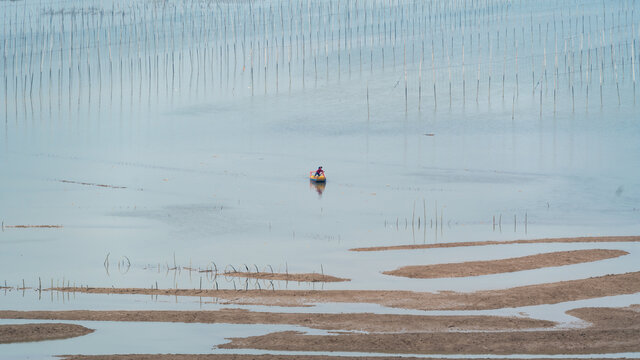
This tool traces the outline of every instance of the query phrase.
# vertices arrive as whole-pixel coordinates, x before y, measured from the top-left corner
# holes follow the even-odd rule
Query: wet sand
[[[85,335],[95,331],[79,325],[71,324],[49,323],[43,324],[29,324],[7,325],[0,325],[0,343],[30,342],[59,339],[65,339]]]
[[[304,273],[300,274],[280,273],[258,272],[253,273],[251,272],[227,272],[222,275],[226,276],[257,279],[289,281],[298,282],[341,282],[350,281],[350,279],[336,277],[328,275],[315,273]]]
[[[577,317],[598,327],[603,328],[631,328],[640,329],[640,305],[638,304],[623,308],[604,308],[600,307],[580,308],[569,310],[566,313],[572,316]]]
[[[640,351],[640,312],[634,309],[617,309],[602,308],[598,309],[575,309],[571,314],[592,322],[592,326],[582,329],[539,331],[475,332],[445,332],[390,334],[344,334],[323,336],[307,335],[294,331],[280,332],[245,338],[234,338],[228,343],[218,347],[226,349],[242,349],[247,348],[269,350],[304,351],[347,351],[420,354],[583,354],[634,352]]]
[[[591,278],[517,287],[505,289],[480,291],[468,293],[454,292],[429,293],[423,292],[376,290],[253,290],[244,291],[228,290],[159,289],[127,288],[59,288],[47,289],[57,291],[108,294],[134,294],[206,297],[213,298],[222,303],[280,306],[301,306],[317,303],[335,302],[342,303],[373,303],[390,307],[423,310],[484,310],[548,304],[610,296],[640,293],[640,272],[600,276]]]
[[[337,351],[424,354],[545,354],[585,354],[631,352],[640,351],[640,342],[637,329],[623,329],[619,330],[584,330],[537,332],[452,333],[362,334],[348,334],[323,336],[307,335],[292,331],[275,333],[262,336],[245,338],[233,338],[231,343],[218,346],[224,349],[253,349],[291,351]]]
[[[589,250],[581,250],[547,253],[515,258],[487,261],[472,261],[468,262],[440,264],[421,266],[407,266],[391,271],[385,271],[384,274],[412,278],[443,278],[476,276],[521,271],[583,263],[613,258],[630,254],[626,251],[616,250],[593,249]]]
[[[351,251],[377,251],[400,250],[426,249],[439,248],[465,247],[474,246],[499,245],[524,244],[549,243],[588,243],[601,242],[605,243],[618,242],[640,242],[640,236],[608,236],[606,237],[584,237],[562,238],[552,238],[529,240],[499,241],[487,241],[465,242],[444,243],[432,244],[422,244],[385,246],[373,247],[355,248],[349,250]]]
[[[61,311],[0,311],[0,319],[22,319],[96,321],[135,321],[158,322],[209,323],[247,324],[279,324],[298,325],[316,329],[379,332],[403,332],[410,331],[414,332],[437,331],[470,331],[507,329],[512,330],[553,327],[555,323],[550,321],[512,317],[486,316],[424,316],[360,313],[328,314],[302,313],[280,313],[258,312],[236,309],[215,311],[89,311],[83,310]]]

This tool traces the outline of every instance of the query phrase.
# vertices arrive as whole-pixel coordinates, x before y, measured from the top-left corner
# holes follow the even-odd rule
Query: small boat
[[[326,177],[324,174],[318,175],[314,174],[317,172],[315,171],[311,171],[309,177],[310,181],[317,182],[326,182]]]

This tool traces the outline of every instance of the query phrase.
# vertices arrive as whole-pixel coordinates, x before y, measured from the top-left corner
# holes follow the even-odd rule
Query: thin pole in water
[[[367,107],[367,120],[369,123],[370,119],[370,111],[369,94],[369,87],[367,83],[366,93]]]

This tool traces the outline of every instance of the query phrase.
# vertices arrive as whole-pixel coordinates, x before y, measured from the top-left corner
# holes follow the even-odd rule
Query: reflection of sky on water
[[[311,334],[323,334],[327,332],[298,326],[278,325],[255,325],[163,323],[140,322],[68,321],[27,320],[0,320],[0,324],[46,323],[50,322],[77,324],[95,330],[93,333],[79,337],[62,340],[7,344],[0,345],[2,356],[10,357],[16,359],[24,358],[33,359],[49,359],[51,354],[80,354],[91,355],[164,353],[199,354],[212,353],[215,346],[228,342],[227,338],[236,337],[265,335],[270,332],[279,331],[307,331]]]
[[[205,266],[212,261],[221,266],[246,263],[283,269],[286,263],[292,272],[319,272],[321,263],[328,274],[353,277],[349,263],[368,260],[372,256],[345,252],[347,248],[388,244],[553,237],[561,236],[638,234],[639,215],[637,122],[616,119],[618,127],[606,128],[604,118],[544,120],[540,130],[530,129],[525,119],[507,127],[496,126],[487,120],[435,119],[386,121],[365,139],[366,123],[356,124],[349,117],[351,106],[344,105],[345,133],[336,136],[325,131],[342,129],[340,124],[323,125],[324,114],[308,113],[310,128],[301,130],[298,119],[258,101],[246,105],[241,119],[226,122],[210,120],[209,113],[175,117],[161,113],[150,123],[127,118],[130,129],[111,121],[98,121],[75,129],[48,123],[43,128],[28,124],[13,125],[0,158],[6,171],[2,173],[2,216],[5,224],[62,224],[64,229],[7,229],[1,233],[3,276],[12,281],[25,278],[32,283],[39,277],[71,280],[90,284],[148,286],[151,282],[139,270],[114,283],[114,278],[105,277],[102,264],[108,252],[114,262],[127,255],[135,268],[172,262],[174,252],[181,266]],[[305,174],[321,162],[331,174],[322,198],[309,184]],[[377,271],[387,270],[397,263],[393,253],[381,257]],[[128,187],[118,189],[63,183],[59,179]],[[426,125],[436,136],[422,136]],[[262,115],[253,119],[251,112],[263,109]],[[361,131],[347,131],[357,125]]]
[[[3,302],[9,308],[19,307],[24,310],[60,311],[69,310],[93,310],[98,311],[121,310],[146,310],[187,311],[202,310],[209,311],[241,309],[257,312],[334,314],[339,313],[359,313],[444,316],[484,315],[488,316],[529,317],[557,322],[559,327],[586,326],[585,322],[567,314],[566,311],[577,308],[596,307],[626,307],[638,303],[638,294],[621,295],[549,304],[486,310],[437,310],[427,311],[389,307],[368,303],[324,303],[306,304],[312,306],[276,306],[229,304],[217,297],[192,297],[136,295],[67,293],[45,291],[41,295],[35,290],[10,290],[0,292]]]
[[[322,304],[301,308],[225,305],[211,298],[98,295],[14,290],[24,282],[29,287],[69,284],[119,287],[293,289],[407,289],[421,291],[494,289],[637,271],[638,243],[536,244],[357,253],[347,249],[367,246],[571,236],[632,235],[640,234],[640,104],[632,80],[640,71],[628,44],[633,42],[637,55],[638,3],[577,4],[523,3],[492,9],[498,13],[487,22],[465,17],[465,27],[451,26],[451,16],[433,17],[434,30],[426,30],[424,62],[420,64],[420,36],[401,28],[396,38],[374,31],[366,35],[363,16],[350,16],[349,22],[357,31],[345,32],[347,11],[333,15],[333,22],[313,22],[322,29],[313,38],[317,65],[309,52],[304,72],[298,35],[304,35],[305,24],[295,24],[275,46],[278,28],[248,36],[247,51],[254,51],[255,75],[250,81],[249,57],[219,62],[218,53],[231,37],[197,37],[201,16],[210,12],[206,27],[210,34],[222,18],[213,9],[179,1],[162,2],[170,11],[152,12],[153,5],[88,0],[81,2],[0,2],[2,53],[0,79],[0,218],[4,225],[60,224],[63,229],[4,229],[0,234],[0,284],[14,288],[0,291],[0,309],[35,310],[105,309],[210,310],[239,307],[257,311],[304,312],[361,312],[447,315],[468,314],[524,316],[561,321],[565,327],[585,325],[563,313],[570,308],[593,306],[625,306],[638,303],[638,293],[550,305],[471,312],[422,312],[362,304]],[[0,358],[48,358],[51,353],[103,353],[126,352],[208,353],[226,338],[297,328],[290,326],[77,322],[98,331],[78,339],[0,346]],[[631,255],[591,263],[460,279],[406,279],[384,275],[380,272],[407,265],[501,259],[545,252],[592,248],[623,249]],[[319,272],[350,278],[351,282],[318,284],[237,279],[186,271],[183,267],[206,268],[215,266],[222,270],[228,266],[282,272]],[[75,48],[69,52],[72,8],[104,8],[99,46],[92,37],[75,36]],[[376,0],[358,3],[385,14],[388,27],[399,18],[398,3]],[[169,28],[170,21],[151,21],[151,16],[169,16],[176,5],[196,31]],[[327,185],[310,184],[306,174],[321,164],[328,171]],[[99,24],[94,10],[77,12],[75,28]],[[141,27],[122,26],[109,15],[114,8],[126,23],[135,10]],[[178,64],[178,78],[169,80],[169,43]],[[59,31],[61,21],[66,21],[66,34],[39,37],[40,29]],[[229,5],[233,16],[247,13],[245,2]],[[559,52],[559,77],[553,75],[556,32]],[[264,39],[271,35],[266,74],[263,61]],[[253,2],[253,15],[278,1]],[[293,44],[289,76],[283,44]],[[591,60],[590,85],[578,66]],[[117,44],[133,34],[144,47]],[[329,4],[311,0],[309,10],[318,11]],[[426,9],[418,7],[407,13],[404,23]],[[601,357],[639,357],[634,353],[597,355]],[[404,78],[408,81],[407,110],[405,114]],[[434,100],[432,75],[436,77],[438,99]],[[421,101],[418,105],[418,77],[422,77]],[[580,38],[578,23],[584,19],[585,34]],[[115,77],[106,71],[113,56]],[[521,74],[517,91],[514,76],[516,66]],[[41,43],[51,52],[40,58]],[[540,81],[532,90],[532,71]],[[127,187],[118,190],[89,184]],[[236,353],[257,353],[252,350],[232,350]],[[540,76],[546,63],[548,79]],[[600,75],[604,80],[600,105]],[[0,320],[1,324],[29,322]],[[73,54],[74,67],[65,63]]]
[[[551,70],[552,41],[527,31],[518,32],[522,20],[548,23],[551,15],[544,5],[531,10],[526,4],[514,9],[507,23],[476,24],[483,33],[511,27],[527,47],[520,47],[520,86],[516,98],[513,45],[508,44],[508,55],[496,52],[490,64],[488,50],[467,38],[466,93],[462,97],[462,59],[454,49],[452,97],[447,92],[449,73],[446,40],[435,44],[434,61],[425,56],[420,112],[417,108],[419,59],[412,48],[408,63],[408,110],[405,114],[404,75],[398,40],[395,68],[390,60],[391,44],[385,42],[386,62],[383,69],[379,43],[360,69],[353,53],[353,71],[348,71],[344,51],[339,73],[335,45],[331,44],[326,75],[321,64],[317,83],[307,62],[304,88],[300,58],[294,57],[291,91],[283,62],[276,94],[274,68],[265,77],[258,66],[254,89],[247,88],[249,72],[237,70],[230,79],[218,79],[217,63],[210,88],[187,85],[187,75],[195,62],[183,63],[184,80],[173,93],[163,75],[149,81],[126,63],[139,58],[131,49],[118,49],[125,60],[122,80],[109,79],[104,67],[100,89],[66,85],[66,75],[45,80],[28,101],[21,70],[28,67],[2,67],[0,97],[3,102],[0,132],[0,215],[5,225],[60,224],[62,229],[5,229],[0,234],[0,280],[34,286],[41,277],[44,286],[63,281],[94,286],[198,287],[200,274],[165,271],[173,265],[198,267],[235,265],[295,272],[319,272],[351,278],[352,282],[332,284],[260,283],[261,288],[370,288],[473,291],[634,271],[638,248],[635,244],[552,244],[377,253],[347,252],[352,247],[421,243],[599,235],[636,235],[640,233],[640,117],[627,52],[605,65],[602,107],[594,69],[588,103],[581,73],[566,73],[567,58],[562,57],[556,105],[550,79],[532,95],[530,72],[541,73],[544,46]],[[391,278],[380,273],[403,265],[503,258],[544,252],[596,247],[628,250],[632,255],[600,262],[467,279],[419,280]],[[632,12],[605,39],[628,45],[630,24],[637,23],[640,11]],[[595,17],[602,11],[600,4],[584,4],[580,10],[589,17],[588,35],[599,35]],[[329,174],[326,188],[310,185],[306,173],[322,164]],[[563,25],[559,48],[571,45],[577,62],[576,26]],[[253,281],[216,279],[221,288],[258,287]],[[616,14],[638,4],[608,4]],[[437,108],[432,93],[432,71],[436,74],[438,90]],[[452,42],[457,50],[463,29],[454,28]],[[126,187],[119,189],[63,182],[61,180]],[[503,64],[507,73],[504,97],[500,78]],[[132,261],[129,269],[116,266],[125,257]],[[491,68],[494,72],[491,93],[486,79]],[[620,106],[614,77],[620,75]],[[400,33],[400,39],[415,41],[414,35]],[[151,69],[168,68],[163,59]],[[568,83],[576,87],[574,105]],[[0,8],[10,10],[14,2],[4,2]],[[21,303],[10,301],[7,306],[20,309]],[[217,286],[204,276],[205,287]],[[65,7],[69,3],[52,3],[50,7]],[[152,56],[165,49],[147,49]],[[109,275],[103,265],[108,253]],[[11,10],[10,19],[24,14]],[[476,74],[483,75],[476,89]],[[450,32],[442,27],[435,35]],[[106,94],[115,88],[113,100]]]
[[[303,352],[248,350],[232,350],[216,349],[215,346],[227,342],[230,337],[257,336],[271,332],[284,331],[300,331],[315,335],[327,334],[327,331],[287,325],[241,324],[225,324],[126,322],[37,320],[6,320],[2,319],[0,325],[34,323],[57,322],[78,324],[96,330],[92,334],[70,339],[29,343],[1,344],[2,355],[14,358],[49,359],[49,354],[79,354],[92,355],[96,354],[169,353],[195,354],[214,353],[232,353],[255,354],[269,353],[282,354],[303,354]],[[422,312],[409,310],[385,308],[373,305],[361,304],[323,304],[310,308],[278,308],[254,306],[235,306],[259,311],[332,313],[345,311],[360,312],[435,315],[470,315],[529,316],[558,322],[560,328],[572,328],[586,326],[585,323],[564,313],[568,309],[593,306],[608,306],[619,307],[637,303],[637,297],[628,295],[548,305],[485,311],[436,311]],[[132,304],[131,296],[105,295],[88,295],[94,299],[87,303],[81,300],[72,302],[73,309],[88,307],[93,310],[102,309],[198,309],[213,310],[225,307],[206,304],[197,304],[180,297],[180,303],[169,301],[164,297],[159,301],[148,301],[139,296]],[[65,309],[65,305],[60,303],[37,303],[38,309]],[[307,354],[326,355],[362,355],[373,356],[377,354],[334,353],[309,353]],[[598,357],[626,356],[632,358],[637,357],[638,353],[626,354],[598,354]],[[531,355],[514,356],[506,357],[533,358],[542,356]],[[548,355],[544,357],[562,358],[567,356],[557,355]],[[433,357],[434,355],[416,355],[420,357]],[[455,355],[455,357],[475,357]],[[27,301],[27,306],[31,306],[31,302]]]
[[[31,289],[23,293],[19,291],[10,291],[0,295],[3,304],[8,308],[20,307],[25,310],[202,310],[208,311],[240,308],[252,311],[287,313],[363,313],[447,316],[468,315],[491,316],[529,317],[557,322],[560,329],[583,327],[588,324],[565,313],[569,309],[599,306],[606,307],[624,307],[638,303],[638,294],[616,296],[567,302],[557,304],[475,311],[424,311],[390,308],[372,304],[319,303],[311,307],[281,307],[223,304],[211,298],[160,296],[81,294],[50,294],[46,291],[40,299]],[[48,358],[47,354],[70,354],[159,353],[267,353],[262,351],[248,350],[233,351],[217,349],[213,346],[226,342],[229,337],[255,336],[277,331],[301,331],[311,334],[327,334],[325,330],[311,329],[292,325],[169,323],[128,322],[34,320],[0,320],[0,325],[13,324],[53,322],[73,323],[97,330],[91,335],[72,339],[18,344],[0,344],[2,355],[17,358],[28,355],[32,359]],[[269,353],[287,354],[288,352],[276,351]],[[636,357],[639,353],[629,353],[630,357]]]

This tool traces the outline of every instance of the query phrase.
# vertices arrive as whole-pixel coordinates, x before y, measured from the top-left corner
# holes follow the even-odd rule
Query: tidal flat
[[[633,1],[304,0],[208,1],[45,0],[0,2],[0,315],[0,332],[12,343],[0,344],[0,358],[157,358],[167,357],[236,359],[449,357],[482,358],[576,357],[639,358],[637,328],[640,216],[640,95],[636,89],[640,70],[640,3]],[[322,165],[328,182],[310,183],[308,173]],[[202,317],[216,317],[213,323],[193,322]]]

